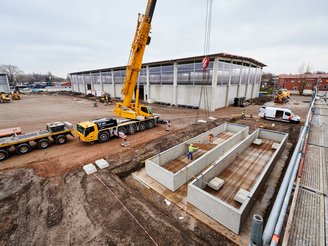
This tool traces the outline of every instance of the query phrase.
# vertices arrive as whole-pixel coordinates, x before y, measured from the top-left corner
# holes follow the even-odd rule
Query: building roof
[[[261,67],[265,67],[266,65],[252,58],[240,56],[224,53],[218,53],[214,54],[211,54],[207,55],[208,58],[213,59],[217,57],[219,57],[219,59],[226,60],[234,60],[246,62],[254,64]],[[202,56],[197,56],[182,58],[167,60],[144,63],[143,62],[143,66],[152,65],[164,65],[171,64],[174,62],[178,62],[195,61],[201,61],[204,57],[204,55],[200,55]],[[107,71],[110,69],[118,70],[120,69],[124,69],[127,67],[125,66],[117,66],[119,67],[114,67],[98,69],[88,70],[69,73],[72,74],[81,74],[85,73],[102,72]]]
[[[305,77],[309,79],[315,79],[320,77],[323,78],[328,78],[328,73],[324,73],[326,74],[306,74],[306,76],[303,74],[298,74],[294,75],[290,74],[291,75],[283,74],[279,75],[279,78],[284,79],[294,79],[303,78]]]

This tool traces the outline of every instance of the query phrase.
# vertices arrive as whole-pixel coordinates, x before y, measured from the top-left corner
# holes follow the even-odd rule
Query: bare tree
[[[15,85],[18,74],[19,75],[23,73],[17,66],[13,65],[1,65],[0,68],[0,72],[7,74],[10,85]]]
[[[304,90],[306,82],[307,76],[309,74],[311,74],[312,68],[311,64],[309,62],[308,64],[302,63],[299,68],[298,73],[299,71],[299,76],[300,82],[298,86],[299,94],[302,95],[303,95]]]

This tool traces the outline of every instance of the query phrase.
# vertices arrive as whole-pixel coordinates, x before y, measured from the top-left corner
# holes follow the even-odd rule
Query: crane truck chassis
[[[118,135],[118,132],[122,132],[127,135],[131,135],[139,131],[143,131],[147,129],[150,129],[154,127],[158,124],[162,122],[159,115],[154,114],[152,117],[139,120],[125,119],[121,120],[113,118],[104,118],[87,121],[78,123],[77,126],[76,133],[80,140],[84,142],[93,143],[97,141],[101,143],[109,141],[111,137]]]
[[[74,130],[72,124],[68,122],[51,122],[46,125],[46,130],[35,131],[24,134],[0,138],[0,162],[8,158],[9,158],[9,152],[11,147],[15,148],[17,154],[24,154],[29,153],[32,149],[30,142],[35,142],[38,149],[45,149],[49,147],[51,143],[49,139],[53,139],[56,144],[63,144],[67,142],[67,135],[71,135],[73,138],[73,132]]]

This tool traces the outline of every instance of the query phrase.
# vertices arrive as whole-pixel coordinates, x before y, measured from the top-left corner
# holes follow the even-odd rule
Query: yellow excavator
[[[145,48],[150,42],[151,39],[149,35],[151,27],[151,22],[157,0],[148,0],[147,8],[144,15],[139,14],[138,19],[137,26],[134,38],[131,49],[130,54],[123,85],[121,92],[124,97],[123,102],[117,103],[114,112],[115,115],[126,118],[133,119],[144,119],[147,117],[152,117],[153,115],[152,109],[148,106],[139,104],[139,88],[137,87],[135,99],[135,103],[132,103],[132,99],[137,82],[138,78],[138,75],[142,65],[142,61]]]
[[[9,103],[10,102],[10,98],[8,94],[4,92],[0,92],[0,103]]]
[[[290,96],[290,92],[289,92],[285,89],[280,89],[277,93],[274,98],[274,102],[277,103],[287,103],[289,100]]]
[[[21,99],[19,91],[16,90],[12,92],[11,96],[12,100],[20,100]]]
[[[138,131],[141,131],[152,128],[158,123],[161,123],[160,116],[153,113],[151,107],[139,103],[139,86],[137,86],[135,98],[135,103],[132,103],[133,94],[138,80],[138,75],[142,65],[142,60],[146,45],[150,43],[150,36],[151,22],[157,0],[148,0],[146,11],[144,15],[139,14],[137,23],[137,27],[131,49],[123,85],[121,93],[124,97],[122,102],[117,103],[114,110],[114,114],[125,119],[106,118],[96,119],[89,121],[81,122],[77,124],[77,136],[84,142],[92,143],[96,141],[101,142],[107,142],[113,136],[119,136],[119,133],[128,134],[133,134]]]

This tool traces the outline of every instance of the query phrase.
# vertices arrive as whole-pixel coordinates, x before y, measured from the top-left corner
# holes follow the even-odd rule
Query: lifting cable
[[[210,60],[207,56],[209,52],[210,46],[211,29],[212,17],[212,12],[213,0],[207,0],[206,11],[205,29],[204,36],[204,47],[203,54],[204,52],[204,57],[202,61],[203,75],[203,83],[202,83],[200,95],[198,109],[196,118],[196,122],[199,118],[199,112],[202,101],[204,106],[205,120],[207,121],[209,117],[209,100],[208,95],[207,88],[209,77],[208,75],[207,77],[207,70],[206,70],[210,62]]]

